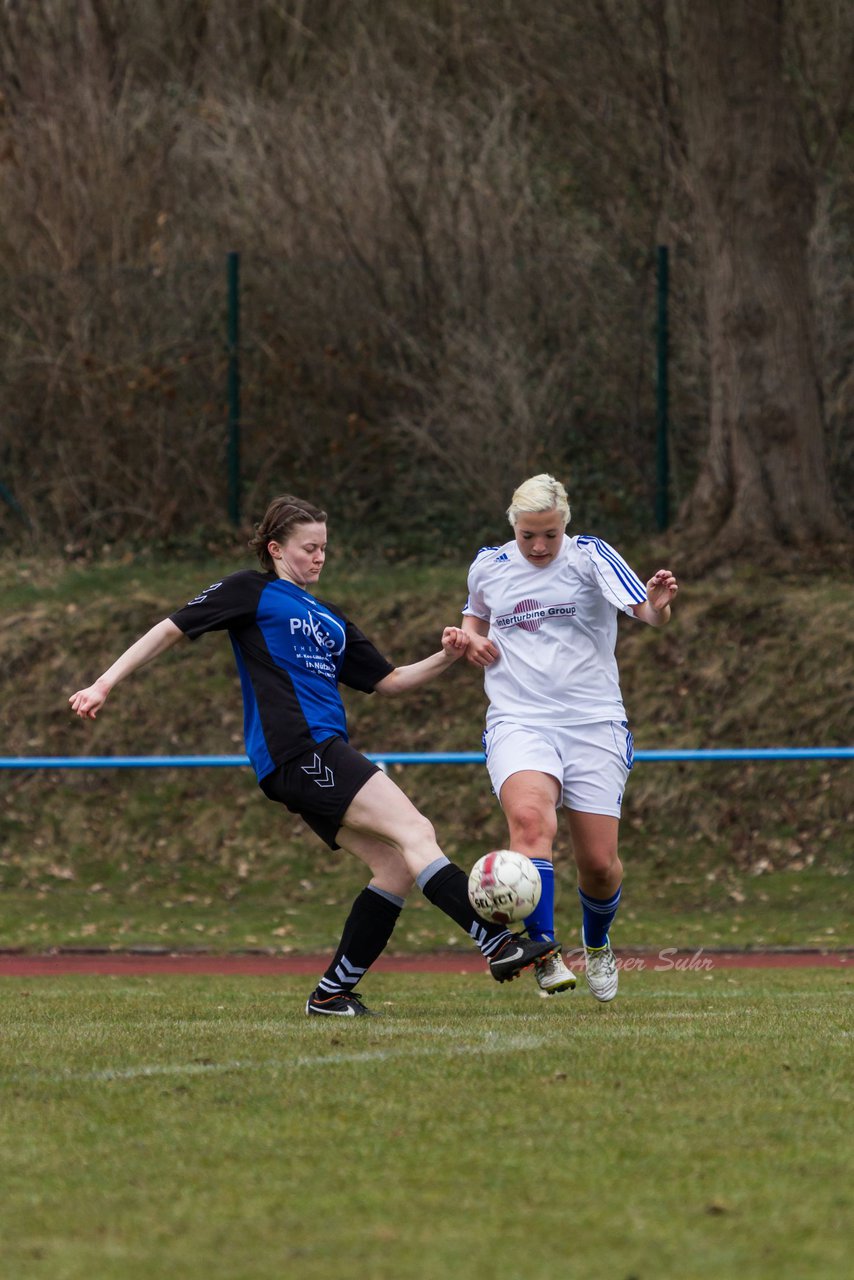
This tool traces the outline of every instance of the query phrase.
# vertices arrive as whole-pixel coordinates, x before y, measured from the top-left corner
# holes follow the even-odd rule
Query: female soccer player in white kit
[[[557,830],[557,807],[566,807],[578,880],[587,981],[593,996],[604,1002],[617,994],[618,974],[608,934],[619,905],[623,870],[618,854],[618,829],[623,794],[634,750],[621,695],[615,652],[618,610],[656,627],[666,624],[678,586],[672,571],[660,568],[645,585],[612,547],[594,536],[566,536],[570,512],[565,486],[547,473],[530,478],[515,491],[507,513],[515,538],[502,546],[482,548],[471,567],[462,627],[470,637],[466,658],[483,669],[488,705],[484,743],[488,773],[509,825],[508,847],[531,857],[540,872],[544,889],[537,909],[525,922],[531,939],[554,940],[554,880],[552,847]],[[576,985],[559,952],[536,963],[536,979],[542,991],[549,995]]]

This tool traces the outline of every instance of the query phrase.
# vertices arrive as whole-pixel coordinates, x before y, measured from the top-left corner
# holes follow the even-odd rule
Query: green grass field
[[[624,973],[619,1002],[603,1009],[582,993],[540,1001],[529,977],[505,990],[485,978],[375,975],[365,994],[385,1017],[331,1025],[302,1015],[310,980],[206,977],[0,980],[0,1280],[475,1280],[834,1280],[850,1274],[850,1078],[852,974],[843,969],[721,970]],[[268,804],[242,770],[11,771],[0,779],[0,949],[133,948],[331,952],[363,875],[352,861],[327,851],[296,818]],[[633,774],[620,836],[627,884],[615,939],[618,948],[851,947],[851,763],[647,766]],[[168,656],[122,687],[94,726],[71,718],[66,698],[151,624],[229,566],[218,553],[208,565],[144,556],[84,566],[0,558],[0,582],[7,608],[0,666],[0,723],[7,755],[233,753],[241,749],[240,702],[230,651],[223,637]],[[846,580],[803,572],[771,579],[739,567],[722,579],[684,583],[673,625],[663,635],[623,625],[617,651],[639,748],[851,743],[851,594]],[[457,616],[466,575],[464,565],[330,565],[323,586],[397,662],[430,653],[443,624]],[[365,750],[477,750],[484,710],[481,682],[459,667],[399,707],[354,694],[348,705],[353,743]],[[393,769],[394,776],[435,824],[442,848],[464,866],[505,839],[504,823],[481,768]],[[414,893],[390,949],[405,954],[468,944]],[[557,845],[558,919],[565,946],[577,945],[575,877],[564,823]]]
[[[716,971],[624,973],[619,1001],[604,1008],[580,992],[546,1001],[535,996],[529,976],[505,989],[481,977],[374,976],[365,997],[384,1017],[351,1022],[307,1020],[301,1010],[310,979],[126,978],[5,979],[2,983],[0,1260],[3,1276],[60,1280],[259,1280],[296,1276],[304,1280],[552,1279],[594,1276],[616,1280],[830,1279],[850,1275],[850,1068],[854,974],[840,970]]]
[[[140,948],[169,950],[333,952],[351,903],[366,879],[362,871],[343,856],[326,868],[322,854],[299,863],[292,857],[287,867],[223,888],[215,871],[204,879],[197,869],[154,868],[144,889],[133,892],[134,880],[107,868],[91,872],[83,882],[44,879],[45,888],[4,887],[0,899],[0,946],[39,953],[56,949],[132,950]],[[820,869],[770,874],[760,878],[732,873],[711,883],[693,868],[677,881],[667,881],[642,865],[628,868],[624,901],[614,942],[623,947],[736,948],[759,949],[781,947],[834,950],[854,946],[851,879]],[[391,951],[406,954],[452,948],[468,952],[469,940],[413,892],[394,932]],[[560,937],[567,948],[577,945],[580,920],[573,871],[565,862],[558,865]],[[470,866],[482,850],[473,847],[462,854],[462,865]]]

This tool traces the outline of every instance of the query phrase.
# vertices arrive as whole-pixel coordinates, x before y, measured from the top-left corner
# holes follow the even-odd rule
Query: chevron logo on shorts
[[[334,786],[335,781],[333,772],[329,766],[324,767],[320,759],[319,755],[315,752],[312,766],[302,766],[301,771],[305,772],[307,776],[313,779],[318,786],[325,788]]]

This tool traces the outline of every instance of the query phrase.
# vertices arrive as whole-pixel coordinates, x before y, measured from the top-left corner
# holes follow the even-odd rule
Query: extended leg
[[[486,923],[474,912],[468,898],[466,873],[446,858],[437,844],[432,825],[386,775],[377,772],[366,782],[347,810],[337,841],[347,848],[354,837],[368,837],[379,840],[395,849],[426,897],[452,919],[474,940],[489,963],[492,974],[499,982],[512,978],[539,958],[553,950],[553,944],[522,939],[499,926]]]

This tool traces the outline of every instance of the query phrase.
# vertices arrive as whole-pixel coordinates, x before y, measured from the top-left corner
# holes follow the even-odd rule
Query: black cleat
[[[514,979],[525,969],[531,966],[534,962],[560,950],[560,944],[556,942],[535,942],[515,933],[505,942],[497,955],[489,960],[489,968],[492,975],[499,983]]]
[[[343,1017],[370,1016],[378,1016],[364,1005],[359,996],[352,992],[343,992],[329,996],[320,996],[315,990],[308,999],[304,1011],[308,1015],[327,1015]]]

